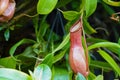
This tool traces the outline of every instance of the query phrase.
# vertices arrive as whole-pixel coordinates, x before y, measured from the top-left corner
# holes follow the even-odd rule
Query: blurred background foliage
[[[14,17],[9,22],[5,23],[0,23],[0,67],[1,67],[0,71],[0,75],[1,80],[4,80],[1,77],[5,78],[5,80],[10,80],[8,79],[16,80],[14,79],[18,80],[20,79],[13,75],[17,74],[22,76],[23,78],[21,80],[57,80],[86,80],[80,73],[76,75],[73,73],[69,65],[68,57],[70,45],[69,40],[69,30],[70,28],[77,19],[82,15],[83,15],[83,23],[86,40],[88,46],[89,54],[89,61],[90,73],[88,77],[86,79],[91,80],[110,80],[119,79],[120,73],[120,34],[119,9],[120,4],[119,0],[63,0],[15,0],[16,2],[16,9]],[[12,78],[8,75],[10,74],[5,74],[5,71],[10,71],[12,75],[13,74]],[[10,70],[7,68],[11,68]]]

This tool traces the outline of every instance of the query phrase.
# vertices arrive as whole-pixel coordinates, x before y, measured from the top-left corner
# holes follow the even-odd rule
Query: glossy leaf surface
[[[37,10],[38,14],[48,14],[54,9],[56,5],[58,0],[39,0],[37,6]]]
[[[86,16],[87,17],[88,17],[92,14],[94,14],[92,13],[96,10],[97,4],[97,0],[91,0],[93,1],[89,0],[85,0],[86,4],[85,3]]]
[[[5,68],[0,68],[0,80],[32,80],[32,78],[28,75],[24,73],[17,70]]]
[[[35,80],[51,80],[52,74],[52,73],[48,65],[44,64],[42,64],[38,65],[35,69],[34,72],[33,76],[34,75]]]
[[[77,18],[78,16],[79,18],[80,13],[75,11],[62,11],[64,18],[70,21],[71,21]]]
[[[82,74],[78,73],[75,80],[86,80],[84,76]]]

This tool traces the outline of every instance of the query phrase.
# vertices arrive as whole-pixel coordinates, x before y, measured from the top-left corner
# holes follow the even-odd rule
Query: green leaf
[[[39,34],[43,37],[44,36],[46,32],[49,27],[50,26],[46,23],[48,22],[44,22],[42,23],[41,24],[40,29],[39,33],[40,32]]]
[[[112,57],[108,55],[105,51],[101,50],[98,50],[99,54],[108,62],[111,66],[119,75],[120,77],[120,68],[117,64],[113,59]]]
[[[1,31],[6,28],[4,26],[0,26],[0,31]]]
[[[90,34],[95,33],[97,33],[95,29],[93,28],[92,27],[87,20],[88,19],[83,19],[83,23],[84,27],[86,33]]]
[[[106,48],[113,52],[119,55],[120,57],[120,48],[111,46]]]
[[[54,55],[51,53],[47,55],[42,62],[42,64],[47,64],[50,68],[52,66],[53,62]]]
[[[86,41],[89,42],[95,43],[102,42],[108,42],[108,41],[103,39],[97,38],[87,38]]]
[[[91,71],[90,73],[89,71],[88,80],[92,80],[96,78],[95,73],[94,75]]]
[[[53,75],[52,76],[52,80],[71,80],[69,78],[69,74],[67,70],[67,69],[60,67],[53,67],[52,70]]]
[[[55,7],[58,1],[59,0],[39,0],[37,6],[37,10],[38,14],[49,14]]]
[[[92,13],[96,10],[97,4],[97,0],[91,0],[93,1],[89,0],[86,0],[85,8],[86,12],[86,17],[88,17],[92,14],[94,14]]]
[[[88,43],[89,41],[91,44],[91,42],[96,44],[93,44],[87,48],[89,48],[89,50],[96,48],[103,47],[104,47],[113,52],[120,56],[120,45],[116,43],[110,42],[106,40],[97,38],[88,38],[86,39]],[[97,43],[98,43],[98,44],[97,45]],[[91,48],[92,49],[90,49],[90,48]]]
[[[117,48],[119,49],[120,47],[120,45],[116,43],[110,42],[98,42],[100,43],[96,43],[89,46],[88,49],[89,50],[101,47],[109,47],[112,48],[110,47]]]
[[[39,24],[38,26],[39,17],[37,16],[33,18],[32,19],[33,25],[35,29],[35,34],[37,38],[38,35],[38,30]]]
[[[14,59],[10,57],[6,57],[4,58],[0,58],[0,65],[7,68],[16,68],[16,62],[17,61],[13,60]]]
[[[120,45],[120,37],[118,40],[118,44]]]
[[[32,80],[30,76],[25,73],[19,71],[14,69],[2,68],[0,68],[0,80]]]
[[[31,58],[35,57],[36,55],[33,51],[33,47],[32,46],[28,46],[24,51],[24,52],[21,53],[21,55],[26,57]]]
[[[58,7],[56,8],[62,7],[71,2],[73,0],[59,0],[59,1],[56,7]]]
[[[99,75],[93,80],[103,80],[103,75]]]
[[[90,45],[88,48],[88,50],[94,49],[95,48],[104,47],[119,55],[120,57],[120,45],[116,43],[105,41],[101,42],[100,42]]]
[[[63,14],[64,18],[70,21],[74,20],[75,19],[80,16],[80,13],[76,11],[61,11]]]
[[[97,68],[101,68],[105,70],[112,70],[112,67],[106,62],[99,61],[95,61],[91,60],[90,65],[91,66],[95,68],[96,67]]]
[[[70,37],[70,34],[68,34],[59,46],[52,52],[53,54],[64,47],[69,41]]]
[[[114,9],[112,9],[112,7],[102,2],[103,8],[104,6],[106,13],[107,11],[109,15],[111,15],[115,13]]]
[[[84,76],[82,74],[78,73],[75,80],[86,80]]]
[[[52,73],[48,65],[42,64],[41,64],[37,66],[34,71],[34,74],[33,74],[35,78],[35,80],[51,80],[52,74]]]
[[[53,61],[54,59],[53,63],[55,63],[61,59],[62,59],[66,52],[66,50],[62,51],[58,54],[56,56],[55,54]]]
[[[33,43],[31,44],[35,43],[35,41],[30,39],[23,39],[21,40],[11,47],[9,52],[12,57],[13,57],[14,54],[16,49],[18,49],[16,48],[23,44],[29,43]]]
[[[116,6],[116,7],[120,6],[120,1],[116,1],[108,0],[102,0],[107,4],[108,4],[112,6]]]
[[[5,40],[8,41],[10,37],[10,31],[11,30],[7,29],[6,30],[4,33]]]

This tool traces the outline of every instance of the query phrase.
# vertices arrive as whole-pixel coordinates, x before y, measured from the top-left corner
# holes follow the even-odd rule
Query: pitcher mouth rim
[[[82,27],[82,19],[80,18],[81,19],[77,20],[78,21],[74,23],[70,29],[70,32],[74,32],[72,33],[79,31]],[[77,29],[73,30],[74,26],[78,24],[79,23],[80,23],[79,27]]]

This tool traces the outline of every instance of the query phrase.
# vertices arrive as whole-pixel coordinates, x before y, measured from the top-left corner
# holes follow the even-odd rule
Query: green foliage
[[[16,48],[22,44],[31,43],[35,43],[35,41],[30,39],[23,39],[17,43],[12,47],[11,47],[10,51],[10,55],[13,57],[14,54],[16,49],[18,49]]]
[[[82,74],[78,73],[75,80],[86,80],[84,76]]]
[[[2,67],[11,68],[15,69],[16,67],[16,62],[13,58],[9,57],[4,57],[6,58],[1,58],[0,61],[0,66]]]
[[[6,30],[4,33],[5,40],[8,41],[10,37],[10,31],[11,30],[7,29]]]
[[[54,58],[53,60],[54,57],[52,53],[51,53],[47,55],[42,62],[42,64],[47,64],[50,68],[52,66],[53,62]]]
[[[50,69],[49,66],[48,66],[45,64],[41,64],[37,66],[34,71],[34,74],[33,74],[35,78],[35,80],[51,80],[52,74]]]
[[[120,68],[117,64],[112,58],[112,57],[109,56],[105,51],[101,50],[98,51],[101,56],[109,63],[116,72],[120,75]]]
[[[20,80],[32,80],[32,78],[28,75],[24,73],[14,69],[2,68],[0,68],[0,80],[17,80],[15,79]]]
[[[88,80],[94,80],[96,78],[95,73],[94,75],[91,71],[88,76]]]
[[[73,0],[59,0],[59,1],[56,7],[58,8],[66,5],[72,1]]]
[[[62,11],[63,15],[65,19],[71,21],[77,18],[78,16],[79,18],[80,13],[75,11]]]
[[[98,75],[94,80],[104,80],[102,75]]]
[[[100,43],[96,43],[88,47],[88,51],[89,50],[96,48],[105,47],[119,55],[120,55],[119,49],[120,51],[120,45],[116,43],[110,42],[98,42]]]
[[[70,38],[70,34],[66,35],[66,36],[59,46],[51,53],[54,53],[61,49],[68,43]]]
[[[97,4],[97,0],[92,0],[94,1],[89,0],[85,0],[85,5],[86,17],[89,17],[93,12],[94,14],[95,9],[96,11]]]
[[[120,6],[120,1],[107,0],[103,0],[104,2],[112,6]]]
[[[56,5],[58,0],[39,0],[37,6],[37,10],[38,14],[48,14],[54,9]]]
[[[91,25],[89,23],[85,17],[83,20],[83,22],[84,28],[86,33],[88,34],[97,33],[95,29],[93,29]]]
[[[71,80],[70,77],[69,73],[65,68],[57,67],[53,67],[52,70],[53,75],[52,76],[52,80]]]
[[[111,75],[108,77],[118,78],[120,75],[120,66],[119,68],[120,60],[120,50],[119,27],[115,27],[120,25],[119,19],[119,13],[114,13],[118,10],[115,8],[120,6],[120,2],[111,0],[33,0],[23,0],[18,1],[16,0],[17,3],[15,16],[9,21],[4,23],[0,23],[0,76],[0,80],[103,80],[105,72]],[[84,36],[82,42],[84,47],[84,51],[89,53],[89,75],[85,77],[80,73],[74,73],[70,67],[69,60],[70,42],[69,44],[70,38],[70,34],[69,30],[72,25],[82,17],[83,32],[82,35]],[[100,71],[98,75],[96,77],[96,70]],[[113,76],[110,72],[116,73]],[[119,22],[112,21],[117,19]],[[29,76],[28,71],[30,74]]]
[[[90,64],[90,66],[97,68],[100,68],[106,70],[106,71],[111,70],[112,70],[112,68],[107,62],[97,61],[92,61],[91,59]]]
[[[53,63],[55,63],[63,58],[66,52],[66,50],[62,51],[58,54],[55,55],[53,61]]]

